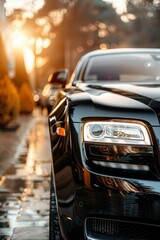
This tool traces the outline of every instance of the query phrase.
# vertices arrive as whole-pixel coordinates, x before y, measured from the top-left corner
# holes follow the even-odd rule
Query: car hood
[[[150,84],[137,85],[133,84],[88,84],[80,83],[79,82],[78,87],[83,93],[83,98],[87,98],[89,97],[95,104],[99,104],[105,106],[125,108],[137,108],[139,109],[152,108],[155,110],[159,109],[160,112],[160,85]]]

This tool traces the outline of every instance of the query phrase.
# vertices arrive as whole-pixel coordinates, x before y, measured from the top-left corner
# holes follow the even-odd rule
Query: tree
[[[40,55],[43,58],[47,59],[47,63],[41,69],[41,78],[47,79],[46,73],[48,73],[48,69],[53,69],[68,67],[71,73],[76,63],[79,60],[80,56],[86,52],[96,49],[102,48],[112,48],[120,46],[127,34],[126,24],[122,21],[120,17],[110,3],[107,3],[102,0],[87,0],[83,1],[79,0],[59,0],[51,1],[47,0],[44,6],[32,19],[28,19],[25,24],[24,27],[27,33],[26,35],[35,39],[41,38],[42,39],[49,38],[51,42],[50,46],[48,48],[44,48]],[[35,49],[33,49],[37,58]]]
[[[71,71],[72,71],[80,57],[84,53],[95,49],[104,48],[127,47],[158,47],[160,43],[159,38],[160,33],[159,30],[159,20],[160,18],[159,9],[154,0],[137,0],[127,0],[127,12],[122,15],[117,14],[111,3],[100,0],[57,0],[53,1],[47,0],[44,6],[33,18],[26,21],[25,28],[29,37],[40,38],[44,39],[47,38],[51,40],[50,45],[41,52],[37,57],[40,56],[47,59],[46,64],[41,69],[41,80],[43,79],[47,80],[50,70],[66,67]],[[126,22],[124,19],[125,16]]]
[[[127,11],[128,15],[131,14],[134,16],[134,20],[129,22],[130,26],[130,35],[129,40],[132,46],[139,47],[160,47],[160,33],[159,29],[160,19],[160,10],[159,5],[154,3],[154,0],[146,0],[148,1],[143,0],[135,1],[128,0],[127,3]]]
[[[24,50],[25,46],[23,41],[20,39],[21,41],[16,42],[17,39],[15,37],[15,43],[13,43],[12,48],[12,52],[14,56],[14,76],[12,80],[17,89],[19,95],[20,105],[20,112],[23,113],[31,113],[34,109],[34,102],[31,85],[28,74],[26,70],[26,67],[24,59]],[[22,37],[23,19],[22,17],[23,11],[22,9],[16,9],[13,13],[13,14],[9,16],[8,20],[12,23],[12,28],[13,33],[17,33],[17,38]],[[24,100],[24,95],[25,97],[25,101],[28,105],[28,107],[27,108],[25,103],[25,105],[23,104]],[[16,26],[14,22],[15,21],[16,22],[17,20]],[[22,90],[23,88],[23,92],[22,94]]]
[[[29,80],[28,74],[27,74],[25,65],[24,60],[23,52],[21,48],[17,49],[16,47],[15,52],[15,76],[13,79],[13,81],[18,91],[20,102],[20,113],[31,113],[34,109],[35,105],[32,92],[31,86]]]
[[[14,76],[13,81],[17,88],[19,90],[22,84],[25,82],[30,86],[29,79],[26,69],[24,59],[23,53],[23,49],[20,47],[15,49],[14,48],[15,64],[15,78]]]
[[[82,54],[91,50],[98,49],[103,47],[108,48],[118,47],[124,39],[125,31],[125,23],[121,21],[120,16],[116,12],[112,5],[103,1],[99,0],[84,0],[86,1],[77,0],[72,7],[68,10],[60,27],[58,36],[57,37],[59,42],[62,41],[61,47],[64,51],[65,66],[69,67],[71,72],[75,66],[75,64]],[[61,53],[60,48],[57,52]]]
[[[8,123],[9,123],[19,115],[20,108],[19,103],[19,97],[16,89],[14,85],[11,80],[6,76],[2,78],[0,78],[0,127],[4,127],[8,125]]]
[[[50,47],[52,51],[48,48],[42,53],[48,55],[50,60],[51,65],[56,68],[61,67],[68,67],[72,71],[75,66],[75,64],[82,54],[88,51],[95,49],[100,48],[100,45],[106,46],[107,48],[111,48],[119,45],[124,37],[125,33],[125,24],[121,21],[120,17],[116,12],[112,5],[101,0],[87,0],[83,1],[79,0],[73,1],[61,1],[61,6],[56,10],[61,11],[65,6],[63,20],[57,27],[52,21],[52,26],[51,30],[55,33],[56,37],[52,42],[54,43]],[[88,14],[83,14],[86,12]]]
[[[0,63],[0,127],[4,127],[12,120],[18,116],[19,112],[19,97],[16,89],[14,85],[11,80],[8,76],[8,59],[6,53],[5,48],[1,34],[0,35],[0,50],[1,54]]]
[[[69,68],[72,71],[75,66],[75,64],[82,54],[88,51],[96,49],[101,47],[112,48],[120,45],[126,35],[125,23],[121,21],[120,16],[116,12],[112,5],[101,0],[84,0],[86,1],[76,0],[69,1],[64,0],[60,0],[50,1],[48,0],[42,9],[36,14],[34,18],[27,21],[25,25],[25,29],[28,30],[27,35],[44,38],[46,37],[50,38],[51,42],[50,46],[42,51],[41,56],[48,57],[47,67],[53,69],[65,67]],[[43,67],[45,68],[41,68],[41,76],[46,73],[46,66]],[[38,24],[40,19],[46,23],[44,24]],[[49,31],[45,33],[46,26],[48,26]],[[86,12],[88,14],[83,14]]]
[[[2,78],[8,74],[8,62],[6,53],[5,48],[3,42],[3,40],[1,34],[0,35],[0,49],[1,53],[0,60],[0,78]]]

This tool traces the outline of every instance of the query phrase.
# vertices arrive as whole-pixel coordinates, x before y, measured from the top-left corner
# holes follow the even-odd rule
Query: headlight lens
[[[103,125],[99,124],[94,124],[90,126],[89,133],[93,138],[103,138],[105,134],[105,129]]]
[[[141,123],[128,122],[114,121],[107,121],[109,122],[101,121],[96,121],[92,122],[88,122],[84,124],[84,141],[91,142],[98,142],[122,144],[134,144],[147,145],[151,145],[151,143],[147,128]]]

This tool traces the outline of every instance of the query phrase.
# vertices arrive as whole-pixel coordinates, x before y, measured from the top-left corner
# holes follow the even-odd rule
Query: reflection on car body
[[[52,109],[53,105],[55,104],[57,92],[59,91],[59,86],[55,86],[51,83],[47,83],[44,87],[42,91],[40,101],[41,99],[41,104],[42,108],[47,108],[48,112],[49,113]]]
[[[49,127],[52,153],[53,157],[52,168],[51,195],[51,203],[56,197],[56,205],[60,229],[59,238],[70,239],[123,239],[127,240],[136,239],[158,239],[160,232],[160,145],[160,49],[116,49],[103,51],[93,51],[83,56],[77,65],[69,83],[59,91],[55,105],[49,116]],[[57,239],[57,226],[55,226],[55,215],[51,205],[50,218],[50,239]],[[64,79],[59,79],[59,83],[64,84]],[[58,74],[54,79],[56,83]]]
[[[48,81],[45,85],[40,95],[39,103],[42,108],[46,108],[48,111],[48,113],[50,113],[52,109],[55,104],[57,98],[57,94],[60,89],[63,85],[62,83],[64,78],[66,78],[68,71],[66,70],[61,70],[54,73],[55,74],[50,74],[48,80]],[[59,81],[60,79],[61,83],[59,83]],[[57,80],[54,79],[57,78]]]

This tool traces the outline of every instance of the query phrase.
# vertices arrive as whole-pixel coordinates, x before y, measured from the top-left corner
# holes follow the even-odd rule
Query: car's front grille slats
[[[160,227],[158,226],[148,224],[138,223],[126,221],[110,219],[96,218],[87,218],[85,221],[85,232],[87,239],[97,239],[116,240],[120,239],[127,240],[158,240],[160,235]]]

